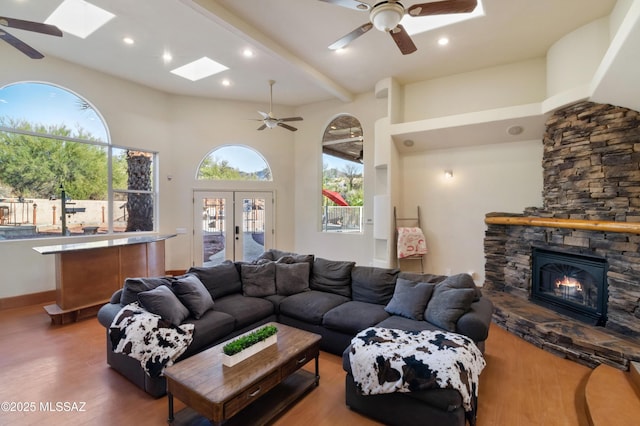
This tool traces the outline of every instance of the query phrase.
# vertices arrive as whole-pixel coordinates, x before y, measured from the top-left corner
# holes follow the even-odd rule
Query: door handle
[[[239,226],[235,226],[235,230],[236,238],[234,239],[239,240],[239,235],[240,231]]]

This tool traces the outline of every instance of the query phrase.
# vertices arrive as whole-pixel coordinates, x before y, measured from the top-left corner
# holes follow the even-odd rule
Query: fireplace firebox
[[[608,294],[607,289],[607,264],[606,259],[589,255],[569,253],[537,248],[533,248],[531,300],[556,311],[591,324],[601,326],[605,326]]]

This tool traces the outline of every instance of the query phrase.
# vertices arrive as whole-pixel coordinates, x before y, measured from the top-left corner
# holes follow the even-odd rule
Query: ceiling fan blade
[[[268,125],[264,124],[260,126],[257,130],[264,130],[267,126]]]
[[[417,48],[413,42],[411,38],[402,25],[399,24],[393,29],[389,32],[391,36],[397,45],[403,55],[411,54],[417,50]]]
[[[285,118],[279,119],[280,122],[286,122],[297,121],[301,121],[304,119],[301,117],[289,117]]]
[[[465,13],[471,12],[477,7],[477,0],[445,0],[441,1],[414,5],[408,8],[409,15],[414,16],[423,16],[444,14]]]
[[[297,131],[297,128],[294,127],[283,123],[279,121],[277,125],[291,131]]]
[[[349,44],[354,40],[359,37],[373,28],[373,24],[369,22],[362,25],[333,43],[327,47],[331,50],[337,50],[345,47]]]
[[[10,34],[5,31],[0,29],[0,38],[20,51],[26,55],[33,59],[41,59],[45,56],[33,48]]]
[[[56,26],[42,23],[11,18],[4,17],[0,17],[0,25],[7,26],[5,27],[20,29],[40,33],[49,35],[62,37],[63,35],[62,31]]]
[[[369,4],[356,0],[319,0],[321,1],[334,4],[340,6],[356,10],[367,11],[371,9],[371,7]]]
[[[263,117],[263,119],[271,118],[270,117],[270,115],[264,112],[260,111],[257,112]]]

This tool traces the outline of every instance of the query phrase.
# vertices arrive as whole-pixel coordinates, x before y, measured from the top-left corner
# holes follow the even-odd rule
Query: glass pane
[[[132,193],[118,192],[114,191],[113,228],[113,232],[129,232],[154,231],[154,206],[155,204],[154,195],[150,193]]]
[[[271,172],[269,166],[263,157],[254,150],[244,146],[234,145],[228,145],[216,149],[208,154],[206,158],[202,161],[198,170],[197,179],[202,180],[237,180],[268,181],[272,181]]]
[[[264,252],[265,242],[265,198],[243,198],[242,201],[243,212],[242,216],[243,244],[243,261],[253,261]]]
[[[203,200],[202,226],[203,236],[203,266],[212,266],[223,262],[226,258],[226,249],[225,245],[227,212],[226,204],[224,198],[207,198]]]
[[[0,125],[11,128],[23,127],[27,123],[30,127],[30,131],[45,134],[53,134],[52,129],[63,129],[67,137],[108,143],[107,129],[101,118],[87,101],[68,91],[52,85],[41,83],[18,83],[0,89]]]

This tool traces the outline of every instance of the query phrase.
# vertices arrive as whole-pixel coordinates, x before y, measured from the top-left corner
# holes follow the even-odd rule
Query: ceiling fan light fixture
[[[391,3],[385,3],[375,6],[370,13],[370,19],[377,30],[388,32],[396,27],[402,19],[404,15],[404,7],[399,3],[393,2]]]

